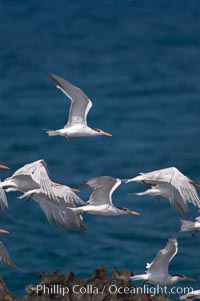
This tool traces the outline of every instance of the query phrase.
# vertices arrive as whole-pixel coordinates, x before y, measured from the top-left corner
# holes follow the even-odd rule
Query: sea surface
[[[58,1],[24,0],[0,0],[0,164],[9,165],[11,170],[0,170],[0,176],[2,180],[10,175],[24,164],[43,159],[47,162],[53,180],[80,189],[79,196],[85,200],[89,199],[90,191],[80,186],[81,182],[96,176],[107,175],[124,179],[134,177],[139,173],[174,166],[195,181],[200,183],[200,1],[173,0],[138,0],[134,1],[118,0],[62,0]],[[40,271],[52,271],[59,269],[63,274],[71,270],[79,277],[90,277],[95,268],[104,264],[110,273],[115,265],[119,270],[130,269],[137,273],[144,273],[146,263],[153,259],[157,251],[164,247],[169,237],[179,237],[179,252],[170,265],[170,273],[181,273],[198,279],[197,283],[182,283],[181,286],[191,286],[200,289],[200,234],[192,238],[188,233],[179,233],[180,225],[180,215],[166,200],[158,201],[148,196],[140,197],[131,194],[147,189],[142,184],[121,184],[112,196],[114,204],[141,212],[141,216],[104,217],[89,215],[84,216],[87,233],[65,232],[54,224],[50,225],[38,206],[34,201],[18,200],[19,192],[7,194],[9,207],[0,219],[0,227],[10,231],[10,235],[1,235],[1,238],[19,269],[14,270],[6,266],[0,265],[0,273],[11,291],[19,297],[25,294],[25,285],[38,283]],[[74,143],[69,145],[63,137],[48,137],[44,129],[60,129],[67,121],[70,102],[55,86],[53,82],[47,77],[46,72],[51,72],[62,76],[83,89],[93,102],[93,106],[88,116],[88,124],[112,133],[113,137],[102,137],[74,139]],[[190,215],[192,219],[199,214],[197,208],[190,206]]]

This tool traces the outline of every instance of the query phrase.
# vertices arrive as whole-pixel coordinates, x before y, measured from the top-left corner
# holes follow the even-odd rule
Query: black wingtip
[[[85,181],[80,184],[80,185],[85,188],[90,188],[87,182],[88,181]]]
[[[49,72],[46,72],[46,75],[50,78],[52,79],[53,78],[53,74]]]

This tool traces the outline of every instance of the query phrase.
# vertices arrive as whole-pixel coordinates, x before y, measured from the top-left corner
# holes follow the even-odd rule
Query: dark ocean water
[[[171,166],[175,166],[194,180],[200,182],[200,24],[200,2],[181,0],[137,0],[77,1],[0,0],[0,134],[1,146],[0,163],[11,167],[11,171],[1,171],[1,179],[7,177],[22,165],[42,158],[47,161],[53,180],[81,189],[80,196],[86,201],[90,193],[81,188],[80,183],[94,176],[107,175],[123,178],[130,178],[140,173]],[[10,231],[10,236],[0,236],[20,270],[14,270],[1,264],[1,273],[11,291],[19,296],[23,296],[25,286],[39,281],[38,274],[42,271],[51,271],[58,269],[63,273],[73,270],[79,277],[88,277],[97,266],[106,265],[110,273],[114,265],[120,269],[129,268],[138,273],[143,273],[146,262],[151,261],[158,250],[164,247],[168,238],[179,235],[179,252],[172,262],[170,269],[171,273],[183,273],[200,280],[199,254],[200,250],[200,234],[193,238],[186,234],[179,234],[180,221],[178,213],[165,201],[159,202],[149,197],[140,198],[128,193],[141,191],[146,188],[137,184],[122,184],[113,195],[114,203],[140,212],[142,216],[126,216],[111,218],[89,215],[85,216],[86,233],[65,232],[54,225],[50,225],[36,203],[17,199],[18,193],[8,193],[9,208],[0,221],[1,227]],[[71,146],[63,137],[48,137],[43,128],[58,129],[66,123],[69,106],[69,102],[65,97],[46,76],[44,72],[52,72],[62,76],[82,88],[93,101],[93,106],[88,119],[90,125],[100,128],[113,134],[111,138],[103,137],[75,139]],[[198,215],[197,209],[190,206],[191,217]],[[199,281],[193,287],[200,288]]]

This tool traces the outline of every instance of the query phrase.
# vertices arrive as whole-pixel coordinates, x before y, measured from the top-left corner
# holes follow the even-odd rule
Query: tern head
[[[130,214],[135,215],[139,215],[141,214],[135,211],[131,211],[131,210],[127,208],[117,207],[117,209],[121,211],[122,214]]]
[[[9,233],[9,232],[5,230],[1,229],[0,228],[0,233],[10,234]]]
[[[99,135],[108,136],[112,136],[112,134],[105,132],[100,129],[94,128],[91,129],[95,132],[95,135]]]
[[[174,282],[183,281],[190,281],[195,282],[196,280],[196,279],[189,277],[186,276],[181,274],[174,274],[175,275],[172,275],[173,280],[174,278]]]

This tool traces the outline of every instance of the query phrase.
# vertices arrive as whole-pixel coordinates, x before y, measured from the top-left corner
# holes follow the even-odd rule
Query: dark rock
[[[40,273],[41,282],[37,285],[29,285],[27,289],[27,295],[20,299],[18,299],[9,292],[3,280],[0,280],[0,301],[170,301],[166,295],[152,296],[149,294],[144,294],[142,286],[136,294],[136,288],[131,283],[129,279],[132,273],[129,269],[119,273],[115,267],[112,272],[112,278],[108,275],[105,267],[99,267],[89,279],[78,279],[72,271],[63,276],[57,271],[50,273]]]
[[[2,279],[1,277],[0,280],[0,301],[17,301],[20,299],[15,298],[8,290],[3,280]]]

